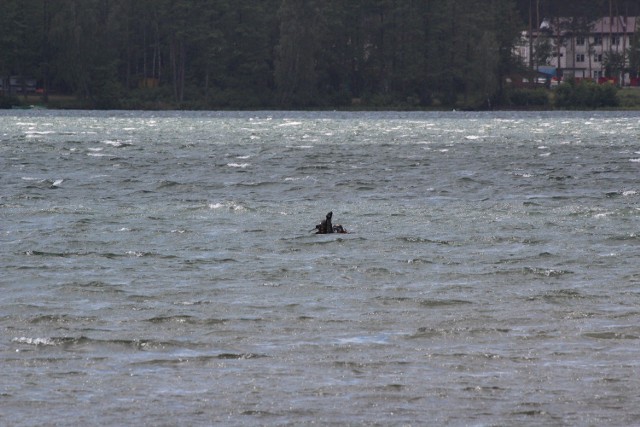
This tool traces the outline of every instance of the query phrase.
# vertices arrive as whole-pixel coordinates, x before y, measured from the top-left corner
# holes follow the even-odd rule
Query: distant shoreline
[[[134,100],[123,99],[121,108],[111,108],[111,110],[130,111],[256,111],[260,110],[283,111],[287,110],[300,111],[343,111],[347,112],[404,111],[444,112],[453,110],[460,111],[614,111],[640,111],[640,87],[625,87],[618,90],[617,95],[620,102],[618,106],[592,109],[572,108],[556,108],[551,105],[543,106],[529,105],[531,106],[499,105],[492,109],[461,106],[454,108],[437,105],[426,107],[419,107],[411,105],[374,105],[363,103],[357,105],[301,108],[295,109],[282,109],[271,106],[236,108],[220,106],[206,106],[195,103],[184,103],[180,105],[174,102],[162,101],[137,106]],[[36,94],[30,94],[26,96],[18,95],[12,99],[19,101],[19,105],[1,106],[5,109],[38,109],[61,110],[101,110],[90,102],[72,95],[49,94],[49,102],[44,103],[42,95]],[[553,90],[547,92],[553,95]]]

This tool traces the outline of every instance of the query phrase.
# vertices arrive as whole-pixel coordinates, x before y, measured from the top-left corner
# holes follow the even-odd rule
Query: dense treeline
[[[51,94],[74,94],[88,106],[98,108],[329,108],[359,104],[374,107],[426,107],[436,103],[447,106],[492,106],[504,100],[504,77],[522,67],[513,55],[513,47],[532,17],[560,15],[580,11],[593,16],[609,14],[611,1],[621,14],[637,12],[636,1],[612,0],[484,0],[213,0],[0,0],[0,76],[33,76],[46,97]]]

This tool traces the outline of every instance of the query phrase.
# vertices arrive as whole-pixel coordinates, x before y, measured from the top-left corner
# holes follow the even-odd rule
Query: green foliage
[[[530,0],[446,0],[428,1],[402,0],[3,0],[0,15],[0,76],[25,75],[36,78],[46,94],[73,94],[81,105],[96,108],[199,108],[214,109],[350,107],[355,104],[375,108],[420,108],[435,105],[481,108],[494,107],[497,100],[509,100],[503,85],[506,76],[518,70],[513,48],[525,23]],[[562,6],[543,13],[579,10],[576,26],[595,13],[601,0],[587,0],[579,9]],[[539,96],[515,94],[518,103],[543,102]],[[549,2],[539,2],[544,10]],[[575,6],[577,0],[566,0]]]
[[[547,89],[540,88],[535,89],[514,89],[509,94],[509,104],[515,107],[535,107],[540,108],[549,106],[550,103]]]
[[[627,88],[619,90],[617,96],[620,101],[619,106],[624,109],[632,109],[636,110],[640,109],[640,90],[637,88]]]
[[[556,89],[555,96],[555,106],[559,108],[572,109],[590,109],[606,107],[614,107],[619,105],[619,101],[617,95],[617,89],[614,85],[608,84],[600,85],[593,82],[587,81],[576,82],[575,80],[570,80],[562,84]]]
[[[621,52],[610,51],[605,54],[603,62],[604,62],[607,77],[608,76],[617,76],[624,70],[625,66],[625,54]]]
[[[553,49],[550,37],[544,33],[542,36],[537,38],[534,43],[533,58],[533,63],[537,66],[541,66],[550,65],[550,60],[553,55]]]
[[[314,106],[317,102],[318,91],[317,90],[318,80],[316,63],[319,49],[318,36],[322,18],[318,6],[314,0],[283,0],[278,13],[280,24],[280,33],[279,42],[276,47],[275,78],[279,104],[286,107]]]
[[[15,96],[5,95],[0,95],[0,109],[10,109],[14,107],[17,107],[21,105],[21,102],[19,98]]]

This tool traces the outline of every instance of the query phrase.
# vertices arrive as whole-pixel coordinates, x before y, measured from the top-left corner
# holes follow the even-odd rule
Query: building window
[[[617,46],[620,44],[620,36],[618,35],[612,35],[611,44]]]
[[[585,55],[581,53],[577,53],[579,54],[576,54],[576,62],[580,63],[585,62]]]
[[[595,35],[594,38],[594,45],[602,45],[602,35]]]
[[[595,54],[594,57],[594,62],[602,62],[602,54]]]
[[[585,42],[585,37],[583,36],[578,36],[576,39],[576,44],[579,46],[584,46]]]
[[[601,71],[593,71],[593,77],[594,79],[598,79],[603,77],[603,72]]]

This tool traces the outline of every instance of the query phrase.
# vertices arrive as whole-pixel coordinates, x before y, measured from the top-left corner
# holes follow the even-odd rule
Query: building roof
[[[597,19],[591,23],[590,34],[606,34],[610,33],[617,34],[634,34],[636,30],[640,31],[640,17],[613,16],[611,18],[607,16]],[[542,32],[549,31],[556,35],[556,28],[558,24],[558,20],[549,20],[545,18],[541,24],[539,30],[534,30],[534,36]],[[559,18],[561,31],[560,29],[561,34],[571,33],[570,29],[571,18]]]
[[[636,27],[638,18],[634,17],[615,16],[611,18],[607,17],[601,18],[595,21],[591,33],[608,33],[610,32],[619,34],[623,33],[632,34],[636,31]]]

